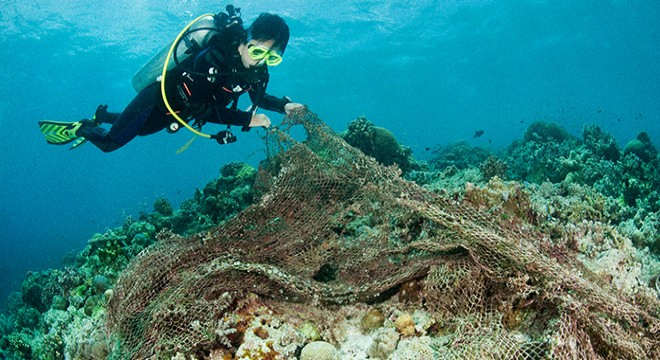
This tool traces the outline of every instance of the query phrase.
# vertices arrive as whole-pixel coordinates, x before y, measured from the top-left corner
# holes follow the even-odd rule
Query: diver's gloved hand
[[[301,109],[307,107],[304,105],[299,103],[289,102],[284,107],[286,116],[287,115],[288,115],[292,112],[297,111],[295,110]]]
[[[267,128],[271,125],[271,121],[266,115],[262,114],[253,114],[250,122],[249,125],[250,128],[255,127],[262,127]]]

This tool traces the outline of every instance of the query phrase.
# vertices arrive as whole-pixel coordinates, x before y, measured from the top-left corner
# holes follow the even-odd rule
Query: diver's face
[[[258,40],[252,39],[246,44],[241,44],[238,50],[245,68],[251,68],[264,66],[266,63],[265,59],[256,60],[251,57],[249,53],[249,48],[256,46],[269,50],[271,52],[279,54],[279,49],[273,47],[275,41],[271,39],[272,40]]]

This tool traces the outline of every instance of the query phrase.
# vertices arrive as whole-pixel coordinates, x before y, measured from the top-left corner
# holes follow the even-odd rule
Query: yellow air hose
[[[161,76],[161,94],[165,105],[169,111],[172,116],[180,123],[185,127],[196,135],[206,138],[212,138],[212,135],[206,134],[201,132],[197,130],[192,127],[177,114],[172,108],[167,98],[166,94],[166,90],[165,84],[168,66],[171,58],[180,40],[185,34],[191,26],[201,19],[207,16],[213,16],[213,14],[205,14],[198,17],[188,24],[179,34],[173,43],[167,55],[163,68]]]

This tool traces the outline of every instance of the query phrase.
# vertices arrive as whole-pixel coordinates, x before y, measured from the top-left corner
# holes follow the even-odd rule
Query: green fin
[[[39,126],[40,130],[45,137],[47,142],[50,144],[60,145],[67,144],[81,137],[76,136],[76,132],[80,127],[83,124],[79,122],[62,122],[45,120],[43,121],[39,121]],[[73,148],[82,144],[82,142],[78,144],[74,144]]]

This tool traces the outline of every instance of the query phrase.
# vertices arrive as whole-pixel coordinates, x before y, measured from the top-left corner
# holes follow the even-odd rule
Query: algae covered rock
[[[105,276],[101,275],[97,275],[92,279],[92,283],[95,294],[99,295],[100,294],[105,293],[105,292],[111,285],[110,280]]]
[[[374,308],[372,308],[362,317],[360,325],[362,330],[366,332],[369,332],[384,325],[385,317],[381,310]]]

